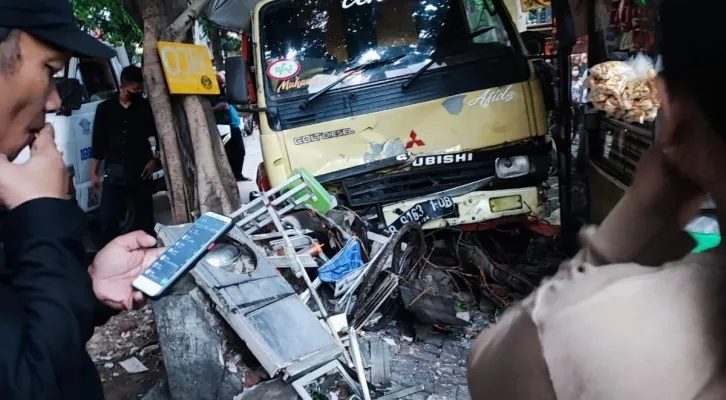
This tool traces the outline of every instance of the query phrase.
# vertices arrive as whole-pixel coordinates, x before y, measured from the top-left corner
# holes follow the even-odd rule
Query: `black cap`
[[[18,29],[25,32],[62,50],[71,52],[75,55],[97,58],[111,58],[116,55],[115,51],[79,29],[71,6],[68,0],[0,0],[0,28]]]

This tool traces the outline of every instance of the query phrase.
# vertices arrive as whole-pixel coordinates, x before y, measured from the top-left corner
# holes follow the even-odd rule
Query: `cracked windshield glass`
[[[270,4],[262,10],[262,38],[268,96],[278,99],[316,93],[344,75],[347,69],[373,61],[403,57],[395,62],[381,65],[356,73],[337,85],[335,89],[369,83],[413,74],[430,60],[433,52],[438,49],[447,59],[431,66],[430,70],[506,51],[512,51],[508,33],[502,20],[499,3],[491,0],[318,0],[299,2],[290,1]],[[466,48],[457,57],[447,57],[446,48],[454,45],[458,48]]]

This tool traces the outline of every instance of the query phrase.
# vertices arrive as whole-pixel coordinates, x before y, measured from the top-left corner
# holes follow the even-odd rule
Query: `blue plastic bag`
[[[337,254],[321,267],[318,270],[318,278],[323,282],[334,283],[339,281],[348,274],[353,271],[362,267],[363,263],[361,256],[361,246],[358,240],[354,238],[349,238],[346,244]]]

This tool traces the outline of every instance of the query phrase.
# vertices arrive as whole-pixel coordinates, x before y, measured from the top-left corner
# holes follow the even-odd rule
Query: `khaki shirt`
[[[527,298],[506,312],[500,322],[484,331],[473,343],[469,358],[468,378],[470,392],[474,400],[606,400],[653,400],[726,399],[726,354],[724,321],[726,317],[726,263],[717,252],[687,255],[694,243],[675,223],[649,212],[627,194],[598,229],[588,228],[581,235],[583,250]]]

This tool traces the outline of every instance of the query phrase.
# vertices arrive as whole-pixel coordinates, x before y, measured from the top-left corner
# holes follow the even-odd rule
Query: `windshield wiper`
[[[361,64],[348,70],[348,73],[344,75],[319,91],[306,99],[300,104],[299,108],[302,110],[306,109],[310,104],[312,102],[357,72],[367,70],[376,67],[393,63],[407,56],[407,54],[397,56],[385,59],[374,60],[366,63]]]
[[[435,63],[439,63],[445,60],[451,54],[440,55],[435,51],[431,56],[431,60],[423,66],[406,81],[402,85],[402,90],[406,90],[425,72]],[[494,26],[488,26],[484,28],[471,33],[463,37],[462,40],[472,39],[480,35],[490,31],[496,27]]]

